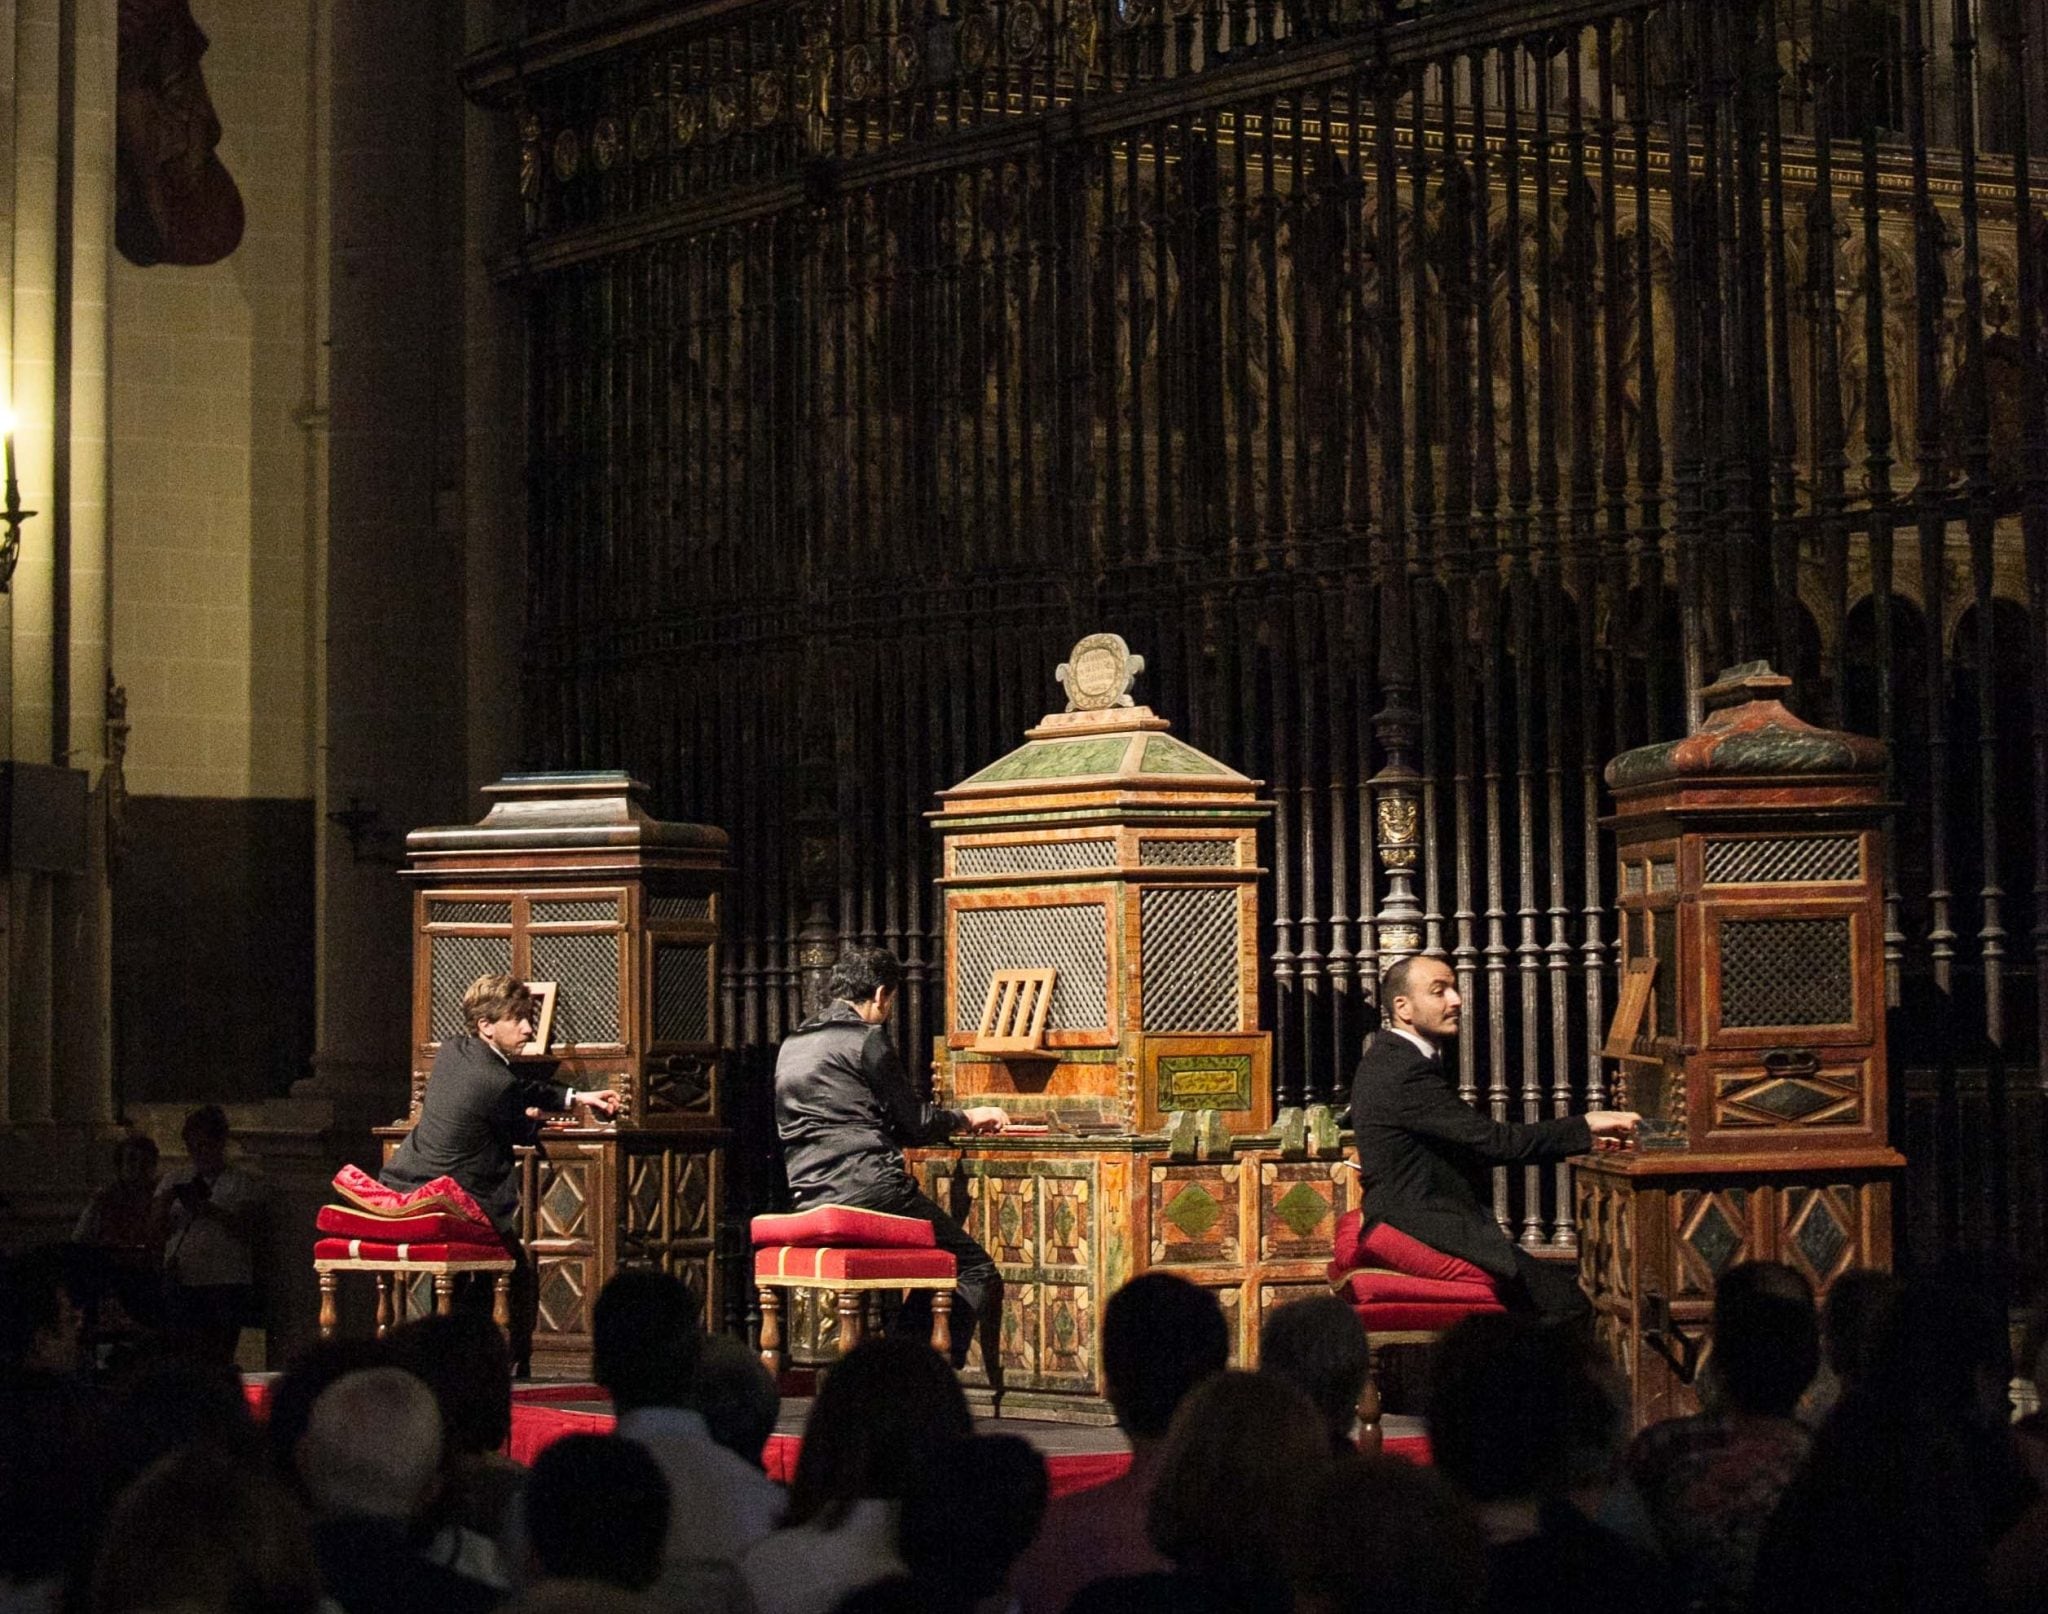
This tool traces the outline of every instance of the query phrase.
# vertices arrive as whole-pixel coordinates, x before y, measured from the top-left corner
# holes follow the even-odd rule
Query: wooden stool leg
[[[949,1289],[933,1292],[932,1301],[932,1323],[930,1341],[932,1349],[950,1362],[952,1347],[951,1315],[953,1303],[953,1294]]]
[[[759,1355],[763,1366],[779,1380],[782,1370],[782,1352],[781,1297],[777,1290],[761,1285],[757,1290],[761,1315],[759,1343]]]
[[[1360,1451],[1368,1455],[1379,1453],[1383,1448],[1384,1434],[1382,1424],[1382,1401],[1377,1379],[1378,1351],[1368,1345],[1368,1374],[1357,1408],[1360,1425],[1358,1444]]]
[[[331,1339],[338,1328],[337,1273],[324,1270],[317,1275],[319,1294],[319,1318],[318,1329],[320,1339]]]
[[[433,1277],[436,1315],[445,1316],[451,1315],[454,1284],[454,1275],[447,1273],[438,1273]]]
[[[374,1333],[376,1338],[383,1339],[389,1331],[393,1323],[392,1274],[378,1271],[374,1274],[375,1290],[375,1312]]]
[[[865,1294],[857,1290],[841,1290],[838,1295],[837,1314],[839,1327],[838,1354],[844,1355],[856,1347],[861,1339]]]
[[[495,1274],[493,1283],[492,1320],[509,1340],[511,1325],[510,1298],[510,1274],[502,1273]]]

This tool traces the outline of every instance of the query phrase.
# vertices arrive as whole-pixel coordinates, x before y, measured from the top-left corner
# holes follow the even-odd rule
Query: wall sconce
[[[341,829],[348,842],[352,862],[357,864],[372,863],[395,864],[396,860],[383,851],[390,832],[384,824],[380,808],[351,794],[345,808],[326,813],[327,820]]]
[[[17,421],[13,408],[0,406],[0,434],[4,434],[4,507],[0,507],[0,524],[4,524],[6,531],[4,542],[0,542],[0,594],[8,594],[19,557],[21,526],[37,512],[21,507],[16,464],[15,434]]]

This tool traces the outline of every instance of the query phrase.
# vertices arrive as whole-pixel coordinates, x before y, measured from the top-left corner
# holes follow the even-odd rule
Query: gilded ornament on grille
[[[1086,71],[1095,67],[1100,33],[1100,19],[1092,5],[1076,9],[1068,22],[1065,34],[1065,50],[1068,60],[1077,71]]]
[[[915,34],[898,35],[892,46],[891,55],[892,88],[899,91],[916,87],[919,80],[923,65],[923,46]]]
[[[1156,14],[1154,0],[1117,0],[1119,20],[1125,28],[1136,28],[1153,20]]]
[[[990,17],[985,12],[974,12],[965,17],[959,27],[957,49],[960,68],[964,74],[975,74],[985,68],[994,53],[995,29]]]
[[[1183,19],[1193,14],[1197,6],[1197,0],[1167,0],[1168,14],[1176,20]]]
[[[874,57],[868,46],[862,43],[857,43],[846,48],[841,57],[841,81],[843,93],[849,102],[865,101],[875,93],[878,81]]]
[[[536,196],[540,188],[542,153],[540,120],[537,115],[528,112],[520,121],[519,191],[522,197],[530,200]]]
[[[1010,13],[1007,32],[1009,52],[1013,59],[1027,60],[1036,53],[1044,39],[1045,29],[1043,16],[1037,5],[1030,0],[1017,0]]]
[[[591,149],[594,164],[600,172],[607,171],[614,165],[624,146],[624,129],[620,119],[614,114],[604,114],[597,119],[593,129]]]
[[[1133,705],[1130,688],[1145,666],[1143,657],[1132,653],[1120,635],[1108,633],[1088,635],[1076,643],[1066,660],[1056,667],[1055,678],[1068,693],[1068,711],[1092,711]]]
[[[580,140],[573,129],[563,129],[558,133],[553,144],[552,167],[559,181],[566,183],[571,181],[579,170],[581,158]]]
[[[694,94],[684,94],[673,99],[673,125],[675,141],[679,147],[688,147],[695,141],[702,127],[703,110],[700,98]]]
[[[767,127],[781,120],[786,109],[786,93],[784,80],[779,72],[764,71],[754,74],[752,83],[753,117],[756,127]]]
[[[742,120],[738,87],[727,81],[714,86],[709,93],[710,127],[714,138],[724,138],[733,132]]]
[[[631,125],[631,151],[636,162],[644,162],[652,156],[659,137],[660,111],[652,104],[642,106],[635,111]]]
[[[1377,804],[1376,817],[1380,840],[1385,847],[1394,848],[1412,845],[1416,832],[1419,814],[1418,804],[1409,797],[1386,797]],[[1391,863],[1393,859],[1390,852],[1387,859]]]
[[[673,64],[664,58],[656,57],[646,65],[646,94],[653,99],[662,99],[667,93]]]

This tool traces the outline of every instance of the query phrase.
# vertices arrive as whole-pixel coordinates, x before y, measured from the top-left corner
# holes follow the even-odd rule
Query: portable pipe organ
[[[1608,764],[1620,915],[1621,1000],[1605,1051],[1617,1062],[1616,1103],[1646,1116],[1638,1150],[1581,1161],[1575,1175],[1582,1279],[1594,1301],[1599,1333],[1629,1382],[1639,1422],[1693,1411],[1717,1275],[1743,1259],[1778,1259],[1804,1272],[1820,1295],[1846,1269],[1890,1266],[1893,1185],[1904,1160],[1888,1144],[1883,925],[1885,747],[1878,740],[1806,725],[1781,704],[1790,681],[1756,661],[1730,669],[1702,692],[1707,717],[1689,737],[1628,751]]]

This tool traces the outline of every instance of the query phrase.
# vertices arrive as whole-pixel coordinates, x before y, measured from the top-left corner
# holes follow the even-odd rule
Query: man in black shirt
[[[984,1365],[994,1381],[1002,1280],[991,1257],[942,1206],[918,1190],[902,1159],[903,1147],[941,1143],[958,1131],[995,1132],[1007,1125],[1006,1113],[993,1105],[953,1111],[920,1100],[888,1035],[887,1022],[904,970],[885,948],[845,947],[829,979],[832,1001],[822,1013],[798,1027],[780,1047],[775,1080],[775,1114],[789,1185],[797,1211],[834,1203],[918,1218],[932,1224],[938,1245],[959,1262],[953,1351],[959,1365],[978,1326],[983,1336]]]

